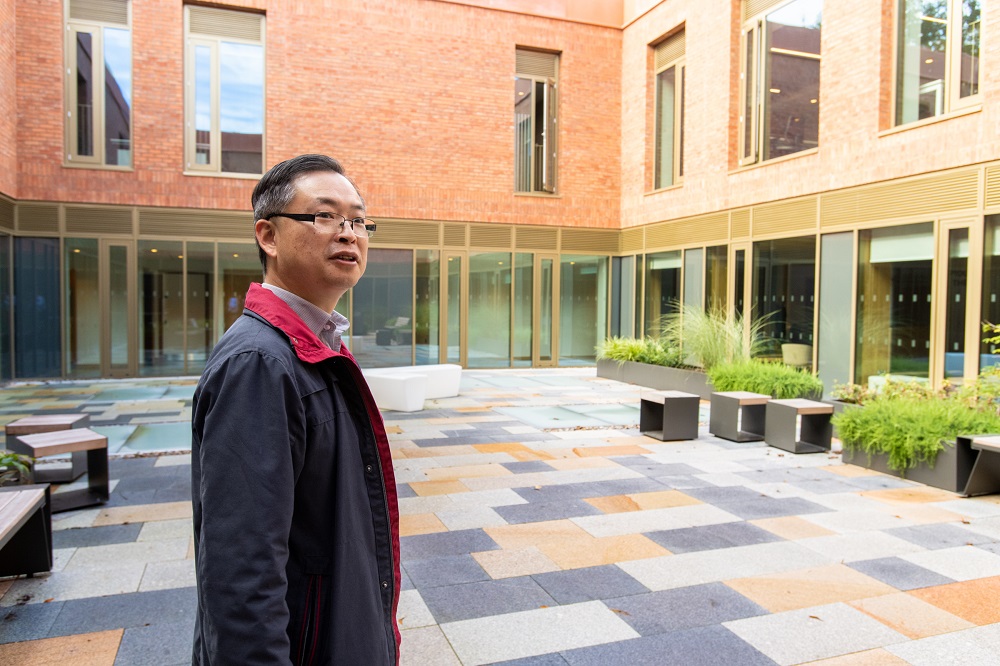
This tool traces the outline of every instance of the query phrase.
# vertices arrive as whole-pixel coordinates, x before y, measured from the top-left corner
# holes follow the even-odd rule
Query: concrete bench
[[[84,452],[86,456],[87,488],[53,494],[50,507],[53,513],[106,502],[109,497],[109,485],[107,437],[86,428],[68,430],[24,435],[15,438],[11,445],[11,450],[37,458],[76,452]]]
[[[0,487],[0,576],[31,575],[52,570],[52,549],[51,518],[48,485]]]
[[[972,450],[978,451],[962,495],[968,497],[977,495],[994,494],[1000,492],[1000,435],[992,435],[979,435],[964,437],[958,437],[957,439],[967,439]]]
[[[642,390],[640,397],[640,420],[639,427],[640,433],[663,441],[692,440],[698,438],[699,395],[674,390],[660,391]]]
[[[7,424],[5,428],[6,440],[6,448],[18,452],[27,453],[23,451],[17,451],[17,436],[51,432],[89,427],[89,414],[49,414],[24,417]],[[34,479],[39,482],[58,483],[68,483],[80,477],[86,470],[86,451],[73,451],[70,457],[70,467],[51,470],[35,470]]]
[[[426,391],[428,380],[427,376],[413,373],[393,373],[364,371],[365,378],[377,406],[383,410],[392,410],[406,412],[422,411],[426,395]]]
[[[765,424],[765,442],[770,446],[794,453],[813,453],[829,451],[831,447],[833,405],[806,399],[769,400],[766,405]]]
[[[434,399],[459,396],[462,366],[457,364],[432,364],[428,365],[405,366],[368,369],[364,370],[365,377],[382,374],[396,375],[405,374],[418,374],[427,377],[427,381],[425,399]]]
[[[733,392],[715,392],[711,394],[710,405],[710,434],[736,442],[763,441],[765,429],[765,405],[772,398],[768,395],[742,391]]]

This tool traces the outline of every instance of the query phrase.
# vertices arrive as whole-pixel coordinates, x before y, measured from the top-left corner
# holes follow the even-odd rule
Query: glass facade
[[[608,257],[563,255],[560,260],[559,329],[559,365],[573,365],[594,363],[595,358],[595,347],[606,337],[607,327]]]
[[[351,350],[363,367],[388,367],[412,364],[413,312],[413,251],[398,249],[373,249],[369,253],[365,276],[352,291],[351,338]]]
[[[782,345],[787,344],[813,345],[813,319],[815,292],[815,262],[816,240],[814,236],[756,242],[753,246],[752,317],[754,321],[763,320],[763,335],[772,341],[771,356],[782,357]]]
[[[67,375],[78,378],[98,377],[102,374],[101,357],[102,350],[101,337],[102,330],[99,276],[99,241],[95,239],[83,239],[67,238],[64,243],[64,287],[65,299],[64,334],[66,369]]]
[[[529,367],[533,364],[532,353],[534,336],[533,331],[534,318],[533,313],[534,291],[534,256],[529,253],[517,253],[514,260],[513,303],[513,352],[512,363],[513,367]]]
[[[60,240],[55,238],[16,237],[14,243],[13,288],[15,306],[14,319],[14,332],[15,368],[16,376],[41,378],[57,377],[62,374],[60,298]]]
[[[983,282],[980,320],[994,324],[1000,324],[1000,215],[992,215],[985,218],[984,235]],[[1000,365],[1000,345],[982,342],[980,350],[980,369],[984,370],[990,367]],[[992,337],[985,334],[983,337]]]
[[[416,250],[415,255],[415,365],[437,364],[440,359],[440,333],[439,329],[440,297],[440,253],[435,250]]]
[[[468,330],[467,367],[497,368],[510,366],[511,292],[512,271],[510,253],[469,253]]]
[[[645,298],[645,315],[642,330],[645,335],[658,336],[663,317],[678,310],[681,294],[681,275],[682,255],[681,251],[674,251],[646,255],[644,280]]]

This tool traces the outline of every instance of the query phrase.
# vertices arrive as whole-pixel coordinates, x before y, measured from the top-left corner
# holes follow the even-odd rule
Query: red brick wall
[[[615,227],[620,190],[621,30],[430,0],[347,3],[333,13],[319,14],[314,3],[260,0],[232,3],[267,10],[266,165],[303,152],[325,152],[340,159],[365,193],[372,215],[424,219]],[[17,194],[22,199],[246,210],[254,180],[183,175],[183,9],[180,3],[164,0],[133,0],[133,72],[134,173],[63,167],[62,3],[18,1],[19,151],[32,159],[21,163]],[[559,122],[559,198],[513,195],[513,84],[516,45],[561,51]]]
[[[0,193],[16,198],[17,151],[16,132],[17,118],[15,96],[16,85],[15,44],[16,25],[15,18],[15,0],[0,0]]]
[[[739,74],[740,0],[688,0],[662,3],[623,30],[622,223],[626,227],[831,190],[999,159],[1000,151],[1000,68],[986,65],[1000,58],[1000,40],[987,38],[1000,33],[1000,13],[984,12],[981,88],[983,100],[982,111],[879,135],[892,124],[888,100],[892,87],[892,26],[887,14],[888,0],[841,0],[824,3],[820,105],[820,146],[817,153],[743,169],[736,168]],[[687,70],[684,185],[651,195],[645,144],[653,139],[652,126],[643,118],[642,105],[652,80],[645,66],[649,45],[680,23],[685,23]]]

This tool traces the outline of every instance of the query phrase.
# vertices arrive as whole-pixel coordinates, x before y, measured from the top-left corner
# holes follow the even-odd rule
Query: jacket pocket
[[[294,663],[298,666],[309,666],[315,663],[315,659],[319,653],[320,627],[320,620],[324,601],[322,595],[323,576],[319,574],[310,574],[307,578],[306,592],[303,607],[299,635],[295,644]]]

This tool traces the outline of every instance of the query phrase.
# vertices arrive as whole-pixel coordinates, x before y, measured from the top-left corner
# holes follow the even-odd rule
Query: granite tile
[[[519,524],[573,518],[583,516],[600,515],[599,509],[581,500],[572,499],[568,500],[548,502],[534,502],[518,505],[502,506],[495,509],[496,513],[509,524]]]
[[[139,535],[142,525],[137,523],[127,525],[111,525],[99,527],[72,528],[53,531],[52,540],[52,547],[55,549],[85,547],[123,543],[135,542]]]
[[[159,666],[168,666],[190,664],[191,660],[194,625],[194,616],[181,621],[152,624],[148,626],[132,627],[125,630],[117,655],[114,666],[131,666],[135,664],[155,664]]]
[[[972,546],[952,547],[901,555],[901,558],[952,579],[958,581],[964,581],[987,577],[1000,576],[1000,556]]]
[[[128,562],[119,565],[92,570],[84,569],[72,571],[63,571],[46,577],[24,578],[16,580],[0,601],[0,607],[12,606],[18,603],[42,603],[49,599],[64,601],[111,595],[115,595],[137,591],[146,565],[140,562]]]
[[[807,607],[816,606],[895,593],[894,588],[841,564],[832,564],[824,566],[744,578],[727,580],[727,585],[772,613],[778,613]]]
[[[900,592],[881,596],[851,601],[849,605],[877,619],[887,626],[905,635],[912,640],[962,630],[976,625],[945,611],[910,594]]]
[[[557,602],[562,605],[647,593],[648,589],[615,565],[603,565],[564,571],[555,571],[548,573],[538,573],[531,577]]]
[[[558,571],[559,567],[537,548],[530,547],[522,549],[488,551],[477,553],[473,553],[472,556],[492,579],[498,579],[516,577]]]
[[[490,536],[490,531],[506,529],[502,527],[486,528],[486,531],[479,529],[401,537],[400,542],[401,557],[404,562],[408,560],[419,560],[450,555],[459,555],[496,549],[500,547]]]
[[[1000,596],[1000,576],[952,583],[912,590],[908,593],[917,598],[931,604],[951,614],[977,625],[1000,623],[1000,606],[995,602]]]
[[[109,666],[113,664],[123,633],[122,628],[100,632],[52,638],[0,645],[0,663],[13,665],[54,666],[69,664],[76,666]]]
[[[742,522],[722,523],[713,525],[652,532],[646,533],[647,537],[675,554],[765,543],[780,540],[777,536],[752,524]]]
[[[411,581],[416,588],[424,590],[428,588],[491,580],[489,576],[471,554],[444,556],[417,560],[405,560],[403,565]],[[489,552],[503,552],[501,551],[485,551]]]
[[[956,525],[946,524],[937,524],[933,525],[920,525],[891,529],[887,533],[918,545],[925,549],[938,549],[982,544],[994,541],[993,539]]]
[[[191,587],[170,590],[132,593],[67,601],[49,632],[50,637],[148,625],[188,622],[194,616],[197,604],[196,589]]]
[[[448,641],[439,627],[433,626],[401,630],[402,641],[400,649],[400,666],[458,666],[462,665]]]
[[[24,641],[30,641],[45,638],[62,609],[64,602],[41,603],[11,606],[0,611],[0,643],[12,643]]]
[[[941,585],[954,582],[952,579],[897,557],[888,557],[857,561],[846,563],[850,567],[896,588],[903,591]]]
[[[921,546],[892,535],[892,531],[881,532],[872,531],[798,539],[798,543],[839,561],[848,562],[898,556],[909,553],[920,552],[924,550]]]
[[[618,613],[633,628],[642,636],[670,632],[702,626],[717,625],[727,621],[766,614],[765,609],[729,587],[720,583],[719,582],[604,600],[607,606]]]
[[[943,664],[997,664],[997,645],[988,638],[982,639],[983,627],[972,629],[936,636],[885,647],[889,652],[903,659],[912,666],[939,666]]]
[[[417,590],[407,590],[400,593],[397,614],[398,623],[401,631],[415,628],[431,626],[436,624],[430,611]]]
[[[553,599],[536,583],[529,577],[520,577],[429,588],[418,588],[427,607],[439,624],[506,614],[556,605]]]
[[[688,629],[679,631],[608,643],[593,647],[580,648],[563,652],[563,656],[571,666],[608,666],[612,664],[627,664],[631,666],[717,666],[721,664],[738,664],[742,666],[773,666],[774,662],[752,646],[722,626],[717,625]]]

